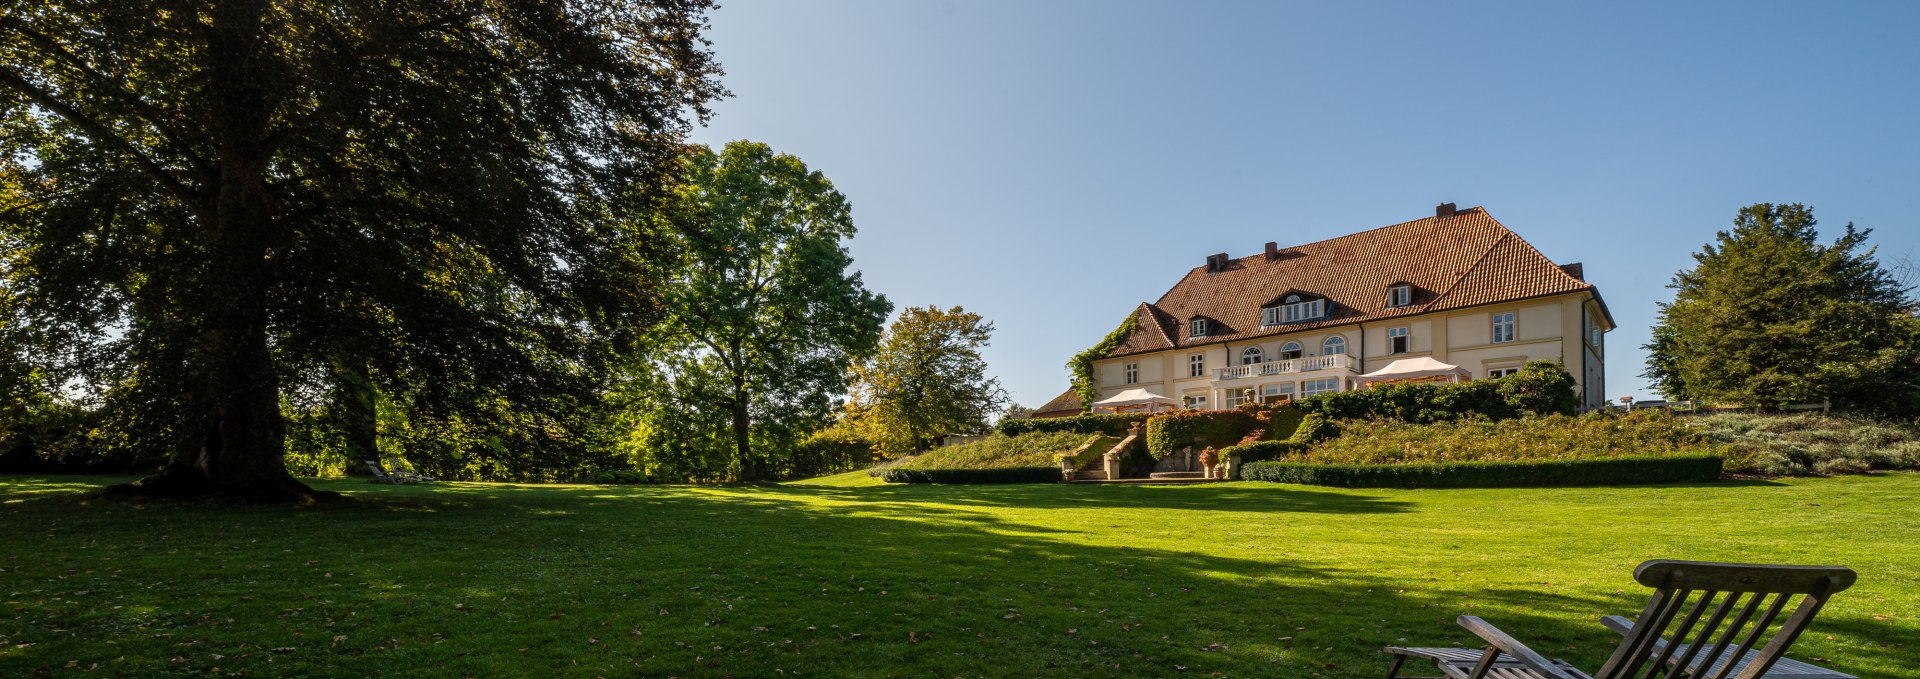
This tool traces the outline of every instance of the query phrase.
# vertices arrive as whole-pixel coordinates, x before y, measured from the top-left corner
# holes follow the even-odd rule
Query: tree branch
[[[25,95],[36,104],[75,124],[103,143],[118,147],[131,156],[137,165],[177,197],[190,205],[198,203],[199,196],[195,191],[180,182],[165,169],[131,142],[118,135],[111,129],[41,89],[12,69],[0,65],[0,86],[8,87]]]

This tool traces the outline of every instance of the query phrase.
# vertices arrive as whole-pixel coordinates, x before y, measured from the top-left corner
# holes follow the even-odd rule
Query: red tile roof
[[[1431,217],[1278,250],[1278,257],[1270,262],[1264,253],[1229,261],[1222,271],[1210,273],[1205,265],[1191,270],[1157,301],[1136,308],[1136,330],[1110,355],[1117,356],[1272,335],[1578,291],[1594,291],[1594,287],[1555,264],[1488,214],[1484,208],[1467,208],[1445,217]],[[1327,319],[1261,328],[1262,307],[1289,291],[1323,297],[1334,304]],[[1414,286],[1412,305],[1387,307],[1388,286],[1401,283]],[[1197,316],[1211,319],[1212,331],[1205,337],[1188,337],[1188,322]]]
[[[1084,409],[1082,400],[1074,388],[1070,388],[1050,401],[1034,409],[1033,417],[1055,417],[1080,414]]]

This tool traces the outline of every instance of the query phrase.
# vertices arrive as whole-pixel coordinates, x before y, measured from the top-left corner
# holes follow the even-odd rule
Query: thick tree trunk
[[[284,467],[284,424],[280,407],[280,389],[267,338],[274,246],[281,238],[275,223],[276,206],[266,178],[273,151],[266,142],[272,109],[266,84],[274,75],[265,35],[265,3],[258,0],[230,0],[213,6],[210,44],[205,53],[211,118],[217,150],[217,187],[199,213],[209,260],[194,308],[202,330],[190,367],[191,391],[180,428],[182,439],[166,466],[155,476],[112,489],[114,493],[174,497],[221,495],[252,501],[310,501],[338,494],[317,492],[292,477]]]

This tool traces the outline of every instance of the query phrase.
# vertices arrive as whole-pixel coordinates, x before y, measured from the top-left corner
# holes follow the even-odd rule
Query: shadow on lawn
[[[1256,488],[903,487],[555,488],[446,485],[430,487],[352,487],[356,501],[315,509],[38,503],[0,506],[0,522],[36,528],[11,532],[5,586],[30,593],[0,625],[8,644],[32,644],[0,655],[0,675],[18,676],[78,659],[123,674],[207,671],[207,654],[220,653],[222,672],[294,673],[363,676],[375,669],[405,667],[446,674],[579,673],[716,676],[932,674],[951,675],[1207,676],[1373,677],[1385,671],[1384,644],[1473,644],[1451,620],[1461,612],[1480,614],[1542,650],[1592,669],[1618,638],[1596,624],[1603,613],[1633,614],[1645,593],[1620,572],[1621,596],[1579,597],[1530,590],[1416,591],[1367,571],[1367,564],[1321,567],[1282,557],[1246,558],[1065,539],[1072,527],[1006,520],[992,506],[1164,508],[1343,514],[1408,511],[1406,504],[1356,493]],[[189,558],[143,558],[133,572],[112,574],[69,546],[75,533],[100,540],[188,549]],[[1891,629],[1855,619],[1844,626],[1822,619],[1814,630],[1882,641]],[[88,606],[76,607],[49,596],[82,590]],[[255,586],[233,576],[253,569],[273,577]],[[1883,667],[1900,665],[1897,646],[1874,656]]]

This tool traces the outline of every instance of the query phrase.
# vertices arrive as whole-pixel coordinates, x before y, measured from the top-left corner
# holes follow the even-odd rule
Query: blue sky
[[[1019,403],[1035,406],[1065,389],[1065,359],[1101,338],[1141,301],[1151,301],[1209,253],[1254,254],[1268,241],[1303,243],[1429,215],[1440,201],[1483,206],[1557,262],[1582,261],[1622,327],[1609,335],[1608,395],[1654,396],[1639,375],[1656,302],[1671,297],[1664,283],[1743,206],[1757,201],[1812,204],[1829,237],[1849,222],[1872,229],[1883,258],[1920,257],[1920,124],[1920,3],[1572,5],[1568,3],[1158,3],[731,0],[714,14],[711,36],[733,92],[697,141],[758,140],[824,171],[853,202],[859,234],[850,247],[869,286],[901,306],[961,305],[996,322],[990,365]]]

